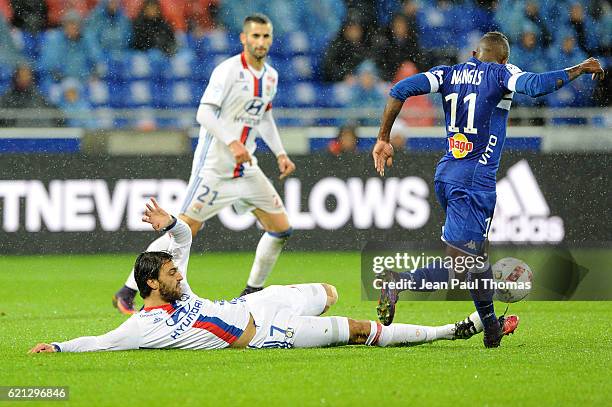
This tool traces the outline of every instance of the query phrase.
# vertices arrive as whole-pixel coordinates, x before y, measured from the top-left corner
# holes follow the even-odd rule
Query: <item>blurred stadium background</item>
[[[376,180],[368,154],[377,133],[378,121],[390,86],[396,81],[438,64],[449,64],[468,58],[482,32],[497,29],[507,34],[512,43],[511,62],[525,70],[544,71],[575,65],[590,55],[601,59],[609,75],[599,84],[584,76],[560,91],[542,98],[515,97],[500,179],[495,240],[597,242],[610,240],[609,224],[596,225],[609,214],[607,201],[609,152],[612,148],[609,65],[612,60],[612,8],[609,1],[481,0],[379,0],[263,1],[223,0],[0,0],[0,166],[2,170],[0,242],[6,253],[137,251],[148,241],[139,222],[139,211],[146,196],[161,193],[162,204],[174,209],[179,206],[198,134],[195,111],[214,65],[242,49],[238,37],[245,14],[264,11],[273,20],[275,38],[268,61],[280,72],[280,83],[273,110],[287,150],[299,163],[297,175],[284,184],[276,182],[298,232],[289,247],[298,250],[358,250],[367,239],[387,238],[436,241],[441,217],[431,189],[433,166],[446,147],[441,129],[442,115],[435,95],[409,99],[393,131],[392,140],[400,154],[407,156],[391,174],[402,182]],[[202,250],[253,249],[259,233],[251,218],[239,217],[230,208],[209,225],[220,239],[197,239]],[[275,179],[275,166],[262,142],[257,153],[268,176]],[[383,191],[393,203],[385,219],[372,213]]]
[[[440,249],[439,233],[444,216],[433,194],[433,171],[446,146],[438,95],[409,99],[391,136],[399,156],[383,180],[374,173],[370,153],[388,90],[395,81],[438,64],[454,63],[468,57],[481,33],[498,28],[511,38],[511,62],[525,70],[542,71],[575,65],[590,55],[601,59],[608,78],[597,84],[584,76],[550,96],[533,100],[517,96],[511,108],[509,134],[498,177],[498,201],[490,237],[495,242],[527,243],[494,251],[493,260],[510,255],[529,262],[541,287],[543,271],[550,270],[547,296],[531,298],[597,300],[612,298],[609,178],[612,143],[611,83],[612,9],[609,1],[481,0],[314,0],[0,0],[0,284],[2,288],[0,349],[7,367],[0,370],[0,385],[69,385],[71,405],[166,404],[202,405],[229,402],[234,405],[376,405],[382,400],[390,405],[610,405],[609,367],[611,343],[608,302],[519,302],[510,309],[522,317],[519,332],[505,340],[500,352],[486,352],[480,339],[412,348],[370,349],[365,347],[263,352],[130,352],[30,357],[24,353],[38,341],[65,340],[85,334],[101,334],[126,319],[110,307],[110,297],[128,273],[136,254],[145,248],[154,235],[140,220],[143,203],[154,194],[167,209],[179,210],[198,134],[195,111],[214,65],[241,50],[238,37],[243,17],[253,12],[267,13],[274,23],[275,38],[268,61],[280,72],[279,90],[273,109],[284,144],[299,170],[283,183],[277,180],[274,158],[261,143],[258,160],[284,199],[295,232],[267,283],[278,284],[324,281],[337,285],[341,298],[333,312],[363,319],[375,319],[375,305],[364,298],[359,250],[368,242],[411,241],[416,250]],[[230,298],[242,290],[260,233],[251,216],[239,216],[230,207],[208,223],[194,244],[189,281],[195,291],[208,298]],[[444,324],[473,312],[472,302],[403,302],[395,320],[408,323]]]

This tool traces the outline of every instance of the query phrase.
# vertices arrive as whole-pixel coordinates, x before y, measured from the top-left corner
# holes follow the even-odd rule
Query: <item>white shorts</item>
[[[244,173],[244,177],[234,178],[221,177],[212,170],[205,170],[200,174],[195,174],[191,177],[181,212],[194,220],[202,222],[216,215],[224,208],[230,205],[240,214],[249,212],[255,209],[260,209],[268,213],[284,213],[285,209],[281,198],[269,180],[258,166],[249,171]]]
[[[327,301],[327,294],[322,284],[300,284],[288,286],[273,285],[262,290],[244,297],[247,307],[254,319],[256,327],[256,334],[247,346],[251,348],[291,348],[295,339],[296,326],[292,326],[292,318],[296,316],[317,316],[324,312]]]

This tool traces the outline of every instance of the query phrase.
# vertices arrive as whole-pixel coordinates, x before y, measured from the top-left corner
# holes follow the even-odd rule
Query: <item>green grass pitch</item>
[[[310,406],[371,405],[461,406],[488,405],[612,405],[610,367],[612,360],[612,335],[610,331],[611,302],[522,302],[510,308],[522,318],[517,334],[504,339],[501,349],[485,350],[480,336],[467,341],[442,342],[407,348],[370,348],[365,346],[306,350],[239,350],[203,351],[159,350],[78,354],[49,354],[27,355],[26,351],[37,342],[62,341],[78,336],[104,333],[120,324],[125,319],[111,307],[111,294],[120,286],[133,262],[135,255],[97,255],[87,256],[0,257],[0,356],[0,385],[31,386],[70,386],[70,401],[50,405],[250,405]],[[375,303],[360,300],[359,253],[284,253],[268,283],[275,284],[325,281],[337,286],[341,299],[331,313],[363,319],[375,319]],[[212,299],[235,296],[243,287],[252,259],[252,253],[195,254],[191,257],[189,280],[192,287],[199,295]],[[421,324],[444,324],[463,318],[472,311],[472,304],[465,302],[401,302],[398,309],[397,321]]]

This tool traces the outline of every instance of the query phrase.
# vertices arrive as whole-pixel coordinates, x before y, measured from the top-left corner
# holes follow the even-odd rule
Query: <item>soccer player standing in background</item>
[[[259,134],[277,157],[281,180],[295,171],[295,166],[285,152],[271,111],[273,99],[277,90],[278,72],[264,61],[273,41],[273,27],[268,17],[262,14],[254,14],[245,18],[240,38],[243,46],[243,52],[224,61],[215,68],[201,100],[197,115],[197,122],[201,125],[199,141],[194,156],[191,175],[180,218],[188,224],[194,237],[206,221],[231,204],[240,212],[252,211],[265,230],[257,248],[254,262],[246,286],[241,295],[261,290],[266,278],[274,266],[285,243],[292,231],[285,208],[279,195],[258,166],[253,154],[256,148],[255,137]],[[134,314],[134,298],[138,288],[132,271],[125,284],[113,297],[113,304],[124,314]],[[146,251],[165,251],[170,243],[170,237],[165,235],[152,242]]]
[[[463,261],[469,256],[486,256],[485,247],[496,201],[496,175],[505,138],[508,114],[514,92],[536,97],[553,92],[583,74],[592,74],[594,78],[603,78],[603,69],[596,59],[590,58],[578,65],[567,69],[537,74],[523,71],[508,63],[510,49],[507,38],[500,32],[489,32],[482,37],[477,50],[467,62],[452,66],[439,66],[401,81],[392,88],[383,115],[377,142],[373,150],[374,166],[382,176],[386,166],[392,166],[393,148],[389,142],[391,128],[404,102],[408,97],[437,92],[442,95],[448,144],[448,151],[438,163],[434,180],[436,196],[446,213],[441,239],[447,244],[447,255]],[[481,283],[470,292],[484,326],[484,343],[486,347],[499,347],[504,331],[495,315],[492,289],[486,289]],[[387,282],[403,279],[414,281],[419,288],[423,281],[439,282],[448,281],[453,271],[438,265],[418,269],[412,272],[395,273],[391,271],[384,273]],[[378,311],[379,317],[384,324],[392,323],[399,291],[386,285],[382,288]],[[468,280],[474,282],[492,279],[492,270],[487,258],[483,267],[471,269],[467,275]]]

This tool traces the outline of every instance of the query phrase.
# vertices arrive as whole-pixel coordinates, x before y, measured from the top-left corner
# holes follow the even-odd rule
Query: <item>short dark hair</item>
[[[484,44],[487,48],[484,51],[495,53],[499,59],[504,60],[509,57],[510,50],[508,38],[502,33],[497,31],[491,31],[484,34],[480,40],[481,48]]]
[[[243,28],[247,23],[251,22],[259,24],[268,24],[272,25],[270,18],[265,15],[266,14],[259,13],[256,13],[249,15],[245,18],[243,24]]]
[[[152,279],[158,279],[162,265],[169,261],[171,261],[173,257],[169,252],[143,252],[137,257],[134,268],[134,275],[140,294],[143,299],[149,296],[152,290],[150,286],[147,284],[147,280]]]

